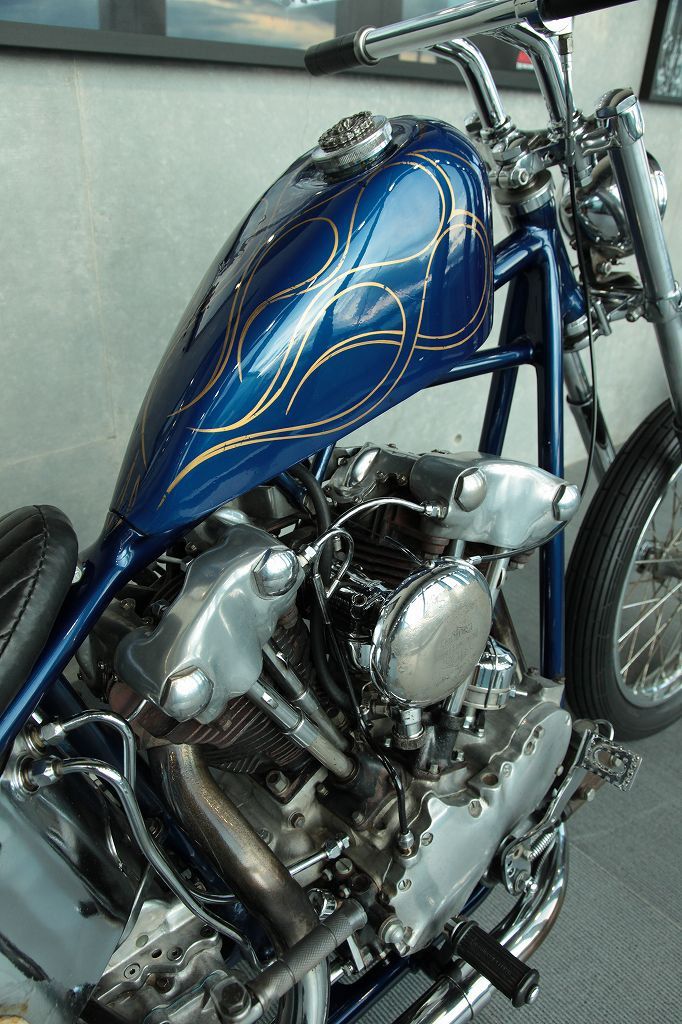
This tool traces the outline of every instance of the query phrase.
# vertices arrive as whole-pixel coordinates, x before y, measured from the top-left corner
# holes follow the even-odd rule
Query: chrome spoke
[[[657,599],[655,598],[644,599],[644,600],[622,605],[622,610],[628,610],[654,603]]]
[[[645,691],[644,684],[648,677],[650,661],[657,646],[661,646],[663,637],[674,620],[671,618],[665,624],[658,635],[654,638],[659,642],[650,648],[649,656],[644,670],[633,686],[633,691],[643,693],[657,693],[659,688],[662,691],[674,683],[679,676],[680,667],[679,663],[681,660],[679,651],[677,652],[678,666],[678,671],[671,679],[667,679],[666,670],[667,663],[675,656],[675,650],[671,651],[668,656],[662,663],[659,670],[659,675],[663,676],[657,684],[657,688],[648,687]],[[682,624],[680,624],[674,638],[673,645],[679,640],[682,633]]]
[[[654,643],[659,636],[668,626],[673,619],[669,619],[662,628],[659,628],[642,646],[629,660],[623,668],[625,670],[653,643]]]
[[[652,614],[682,588],[682,581],[679,581],[674,588],[661,598],[630,627],[618,640],[619,645]]]

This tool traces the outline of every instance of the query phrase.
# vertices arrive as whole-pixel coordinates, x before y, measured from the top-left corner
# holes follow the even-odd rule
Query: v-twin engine
[[[563,526],[579,505],[578,489],[532,466],[477,454],[416,456],[373,444],[352,451],[337,449],[323,490],[302,470],[312,505],[292,476],[288,494],[273,485],[260,487],[220,510],[178,544],[106,613],[79,660],[93,688],[133,725],[143,746],[172,750],[167,744],[190,744],[200,751],[219,787],[306,891],[321,919],[352,896],[364,906],[368,920],[342,969],[350,978],[365,971],[391,948],[403,955],[430,945],[461,910],[481,881],[501,878],[501,851],[512,836],[525,834],[561,773],[572,732],[571,716],[561,705],[563,686],[522,669],[501,592],[507,573],[523,565],[530,551]],[[516,892],[531,884],[530,872],[517,871],[512,881]]]

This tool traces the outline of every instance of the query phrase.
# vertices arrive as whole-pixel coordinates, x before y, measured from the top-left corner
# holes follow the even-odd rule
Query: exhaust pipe
[[[560,825],[553,845],[539,864],[536,891],[523,897],[490,934],[520,960],[527,960],[542,943],[555,923],[563,903],[567,881],[567,844],[564,825]],[[438,979],[433,986],[398,1018],[395,1024],[469,1024],[490,999],[495,989],[488,980],[465,965],[452,977],[445,975]]]
[[[183,827],[240,897],[248,909],[272,932],[281,954],[302,940],[320,922],[304,891],[232,802],[217,785],[198,747],[187,745],[165,745],[149,749],[149,759],[153,774]],[[295,1002],[290,1020],[316,1024],[324,1024],[327,1018],[329,995],[329,972],[325,961],[303,976],[296,992],[290,994]]]

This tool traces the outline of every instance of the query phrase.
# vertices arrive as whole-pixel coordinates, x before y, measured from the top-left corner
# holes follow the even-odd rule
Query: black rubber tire
[[[655,504],[680,464],[680,444],[674,428],[672,406],[666,401],[654,410],[636,429],[621,449],[598,487],[581,526],[571,557],[566,579],[566,689],[569,706],[580,717],[609,719],[619,740],[639,739],[664,729],[682,715],[682,693],[651,707],[641,707],[629,701],[619,687],[613,656],[613,651],[619,610],[618,603],[635,548]]]

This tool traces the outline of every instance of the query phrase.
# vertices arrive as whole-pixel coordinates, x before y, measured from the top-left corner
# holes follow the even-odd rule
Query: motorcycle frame
[[[494,288],[509,287],[498,347],[483,349],[456,365],[429,386],[437,386],[485,374],[492,374],[480,443],[480,450],[499,455],[503,448],[519,367],[530,364],[537,374],[538,465],[560,477],[563,473],[563,439],[564,359],[579,358],[575,352],[564,352],[564,325],[585,315],[584,300],[573,273],[558,222],[553,194],[545,188],[542,201],[527,200],[515,210],[513,232],[495,246]],[[612,162],[630,224],[637,224],[632,236],[644,286],[647,316],[654,324],[678,422],[682,420],[682,322],[679,288],[676,284],[649,178],[641,115],[635,96],[608,110]],[[55,679],[59,676],[116,592],[138,571],[162,553],[173,538],[142,535],[121,520],[82,555],[81,566],[87,585],[72,586],[46,645],[28,680],[0,717],[0,752],[7,748]],[[540,669],[547,678],[560,679],[564,671],[564,538],[562,532],[540,549]],[[319,455],[316,468],[320,476],[329,458],[330,447]],[[598,432],[609,438],[598,406]]]

